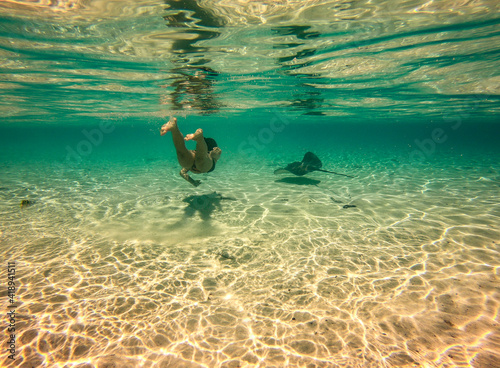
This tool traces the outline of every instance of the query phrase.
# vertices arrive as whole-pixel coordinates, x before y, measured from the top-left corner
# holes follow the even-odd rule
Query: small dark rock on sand
[[[24,199],[26,200],[22,200],[20,206],[21,208],[28,207],[34,204],[34,201],[28,200]]]

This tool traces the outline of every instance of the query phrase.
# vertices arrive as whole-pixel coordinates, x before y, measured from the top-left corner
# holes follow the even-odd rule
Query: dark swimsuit
[[[205,141],[207,145],[207,151],[210,152],[213,148],[217,147],[217,144],[214,139],[210,138],[204,138]],[[190,170],[196,172],[201,173],[196,167],[195,161],[194,163],[193,161],[193,165]],[[216,165],[216,161],[212,159],[213,164],[211,168],[207,173],[214,171]]]
[[[194,163],[193,161],[193,165],[190,170],[194,172],[202,173],[196,168],[196,166],[195,161]],[[213,164],[211,168],[207,173],[209,173],[213,171],[214,171],[216,165],[216,161],[212,160]]]

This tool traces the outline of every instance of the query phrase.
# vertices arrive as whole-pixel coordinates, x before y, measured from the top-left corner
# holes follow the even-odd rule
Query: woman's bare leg
[[[177,125],[177,120],[174,116],[170,121],[162,126],[160,133],[163,137],[169,130],[172,134],[173,143],[176,149],[178,161],[181,166],[185,168],[191,168],[193,164],[194,160],[194,156],[192,152],[186,148],[184,138]]]
[[[203,129],[199,129],[193,134],[188,134],[185,139],[186,141],[191,140],[195,140],[196,142],[195,161],[196,167],[199,171],[203,172],[207,172],[212,166],[212,160],[208,153],[208,148],[203,136]]]

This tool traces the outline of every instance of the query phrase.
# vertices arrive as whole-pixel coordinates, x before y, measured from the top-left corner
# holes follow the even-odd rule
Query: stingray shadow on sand
[[[287,177],[277,180],[274,181],[277,183],[283,183],[299,185],[317,185],[321,182],[320,180],[312,179],[304,177]]]

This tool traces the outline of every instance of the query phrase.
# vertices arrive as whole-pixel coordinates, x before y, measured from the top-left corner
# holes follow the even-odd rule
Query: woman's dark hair
[[[207,145],[208,151],[208,152],[212,151],[213,148],[218,147],[218,146],[215,140],[211,138],[204,138],[205,141]]]

